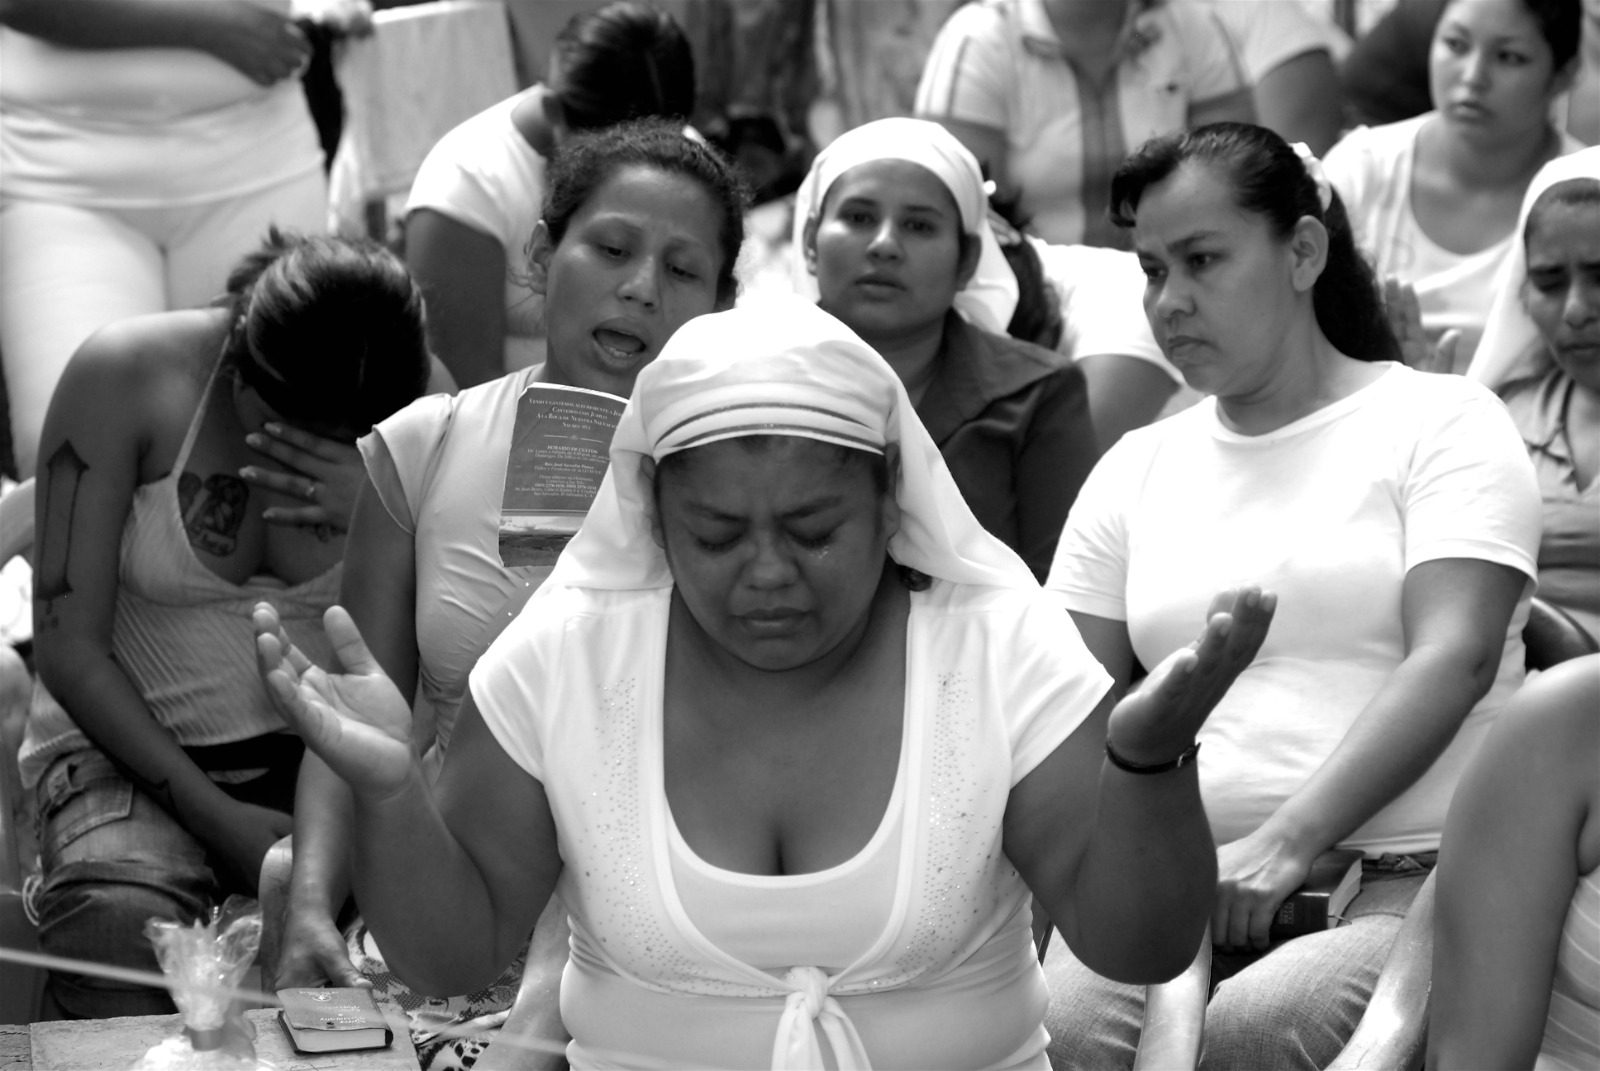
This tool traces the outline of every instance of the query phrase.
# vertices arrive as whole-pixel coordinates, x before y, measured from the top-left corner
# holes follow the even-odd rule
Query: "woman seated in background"
[[[1211,905],[1215,860],[1192,768],[1173,762],[1268,630],[1273,598],[1253,588],[1225,592],[1197,614],[1201,637],[1154,669],[1148,687],[1112,708],[1106,676],[1018,557],[976,523],[894,371],[838,320],[792,295],[690,320],[642,373],[611,445],[611,466],[588,517],[545,584],[475,668],[438,784],[430,788],[411,743],[409,707],[341,610],[327,617],[345,672],[326,675],[285,643],[270,605],[258,612],[263,670],[313,748],[351,783],[356,803],[355,891],[395,968],[420,988],[453,993],[493,976],[516,952],[553,887],[571,913],[573,941],[560,995],[572,1067],[1046,1068],[1045,985],[1030,936],[1029,890],[1045,902],[1078,956],[1129,983],[1168,977],[1185,967]]]
[[[620,0],[574,16],[553,40],[548,79],[494,105],[447,133],[427,156],[414,179],[405,210],[405,257],[427,300],[429,343],[461,386],[470,386],[543,361],[546,344],[541,296],[528,289],[526,244],[542,209],[549,159],[571,132],[599,129],[628,119],[656,116],[686,122],[695,104],[695,72],[689,42],[672,16],[635,0]]]
[[[843,134],[818,154],[797,196],[793,256],[804,261],[795,278],[815,286],[819,304],[873,346],[895,370],[973,512],[986,529],[1018,553],[1039,578],[1046,572],[1068,509],[1099,452],[1088,407],[1084,375],[1067,357],[1004,333],[1016,306],[1017,282],[990,229],[983,181],[975,158],[953,135],[931,122],[893,117],[869,123]]]
[[[1219,881],[1212,920],[1214,994],[1205,1017],[1205,1068],[1323,1068],[1339,1051],[1361,1012],[1407,907],[1430,869],[1455,781],[1498,710],[1522,680],[1522,641],[1538,537],[1538,500],[1530,464],[1502,404],[1486,389],[1461,377],[1424,375],[1399,364],[1372,273],[1355,248],[1340,201],[1281,138],[1259,126],[1221,124],[1145,144],[1116,174],[1113,202],[1149,278],[1144,305],[1159,342],[1192,387],[1211,397],[1175,416],[1129,433],[1097,464],[1073,508],[1048,581],[1119,688],[1186,642],[1183,623],[1208,604],[1210,588],[1248,575],[1279,595],[1272,634],[1201,732],[1200,785],[1218,850]],[[1143,991],[1112,984],[1058,951],[1046,964],[1054,1000],[1050,1021],[1059,1064],[1097,1068],[1129,1066],[1140,1028]],[[1361,891],[1337,928],[1272,945],[1272,919],[1322,851],[1338,846],[1365,852]]]
[[[1453,332],[1445,348],[1455,371],[1464,370],[1479,340],[1498,270],[1511,251],[1519,206],[1529,182],[1544,162],[1581,146],[1551,122],[1551,103],[1569,86],[1576,69],[1580,0],[1453,0],[1435,28],[1429,66],[1434,111],[1408,120],[1350,132],[1326,155],[1326,175],[1345,202],[1361,248],[1373,259],[1380,279],[1393,282],[1392,305],[1414,302],[1421,329],[1433,346]]]
[[[37,787],[44,882],[37,895],[40,947],[53,955],[155,971],[155,957],[142,928],[150,917],[188,920],[231,891],[254,896],[263,855],[286,832],[302,745],[275,709],[256,674],[251,609],[264,596],[281,606],[286,625],[319,660],[329,654],[316,623],[338,594],[344,531],[359,467],[316,464],[314,477],[263,459],[255,447],[276,423],[347,444],[421,393],[429,374],[421,297],[398,258],[375,245],[274,233],[229,277],[226,297],[214,307],[149,315],[109,324],[86,341],[64,371],[45,424],[37,503],[35,650],[39,679],[58,702],[35,705],[20,756],[25,784]],[[119,982],[52,971],[47,996],[65,1016],[96,1017],[171,1012],[167,993]]]
[[[1006,203],[1015,203],[1026,230],[1052,243],[1127,247],[1126,235],[1108,222],[1106,198],[1107,181],[1130,147],[1150,136],[1216,121],[1254,119],[1251,89],[1238,63],[1233,42],[1208,5],[1150,0],[988,0],[962,5],[951,14],[932,45],[916,93],[914,115],[942,123],[972,151]]]
[[[1600,148],[1589,148],[1550,162],[1535,178],[1524,201],[1518,241],[1502,275],[1483,341],[1467,374],[1501,393],[1533,460],[1543,501],[1543,530],[1538,559],[1540,597],[1572,615],[1594,639],[1600,640],[1600,459]]]
[[[1426,1053],[1429,1069],[1485,1068],[1584,1071],[1600,1066],[1600,764],[1600,654],[1552,666],[1516,694],[1463,776],[1450,808],[1437,871],[1434,950]]]
[[[746,197],[725,160],[668,121],[638,121],[571,138],[552,160],[543,214],[532,235],[527,273],[533,292],[547,299],[548,360],[450,396],[430,395],[385,421],[360,443],[368,467],[350,537],[341,597],[386,673],[423,712],[411,735],[432,772],[451,740],[472,665],[550,573],[550,564],[522,564],[503,553],[500,540],[509,453],[527,429],[519,420],[519,399],[532,383],[564,384],[628,397],[638,374],[685,320],[731,303]],[[459,1024],[503,1014],[519,988],[520,960],[483,991],[427,1002],[390,979],[362,924],[342,934],[336,922],[349,890],[350,792],[314,755],[305,761],[296,810],[293,868],[285,942],[276,971],[279,985],[356,984],[369,975],[417,1016],[414,1035],[425,1068],[467,1063],[485,1039],[455,1040],[439,1032],[441,1022]],[[553,964],[535,954],[530,971],[544,971],[551,997],[531,1031],[560,1036],[552,989],[565,955],[565,930],[560,912],[540,925],[539,948],[555,948]]]

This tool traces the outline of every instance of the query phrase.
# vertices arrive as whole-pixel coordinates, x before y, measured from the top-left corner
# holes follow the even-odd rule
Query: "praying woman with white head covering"
[[[1046,1067],[1045,984],[1030,936],[1030,893],[1040,898],[1077,954],[1108,975],[1139,983],[1172,976],[1188,964],[1210,909],[1216,865],[1192,762],[1194,733],[1264,638],[1276,601],[1253,587],[1220,594],[1193,645],[1157,666],[1147,687],[1113,707],[1105,675],[1017,556],[976,523],[892,369],[844,325],[806,301],[790,298],[701,317],[684,324],[640,378],[613,440],[611,467],[586,521],[546,583],[480,662],[441,776],[430,790],[404,735],[409,713],[341,610],[326,620],[346,672],[323,674],[285,642],[270,606],[258,609],[262,663],[274,693],[314,747],[355,789],[357,894],[395,969],[421,987],[455,992],[495,975],[558,884],[574,930],[561,1000],[572,1067]]]
[[[869,123],[843,134],[819,153],[797,195],[794,242],[796,283],[882,355],[899,376],[973,513],[985,528],[1018,553],[1039,579],[1046,575],[1062,525],[1079,488],[1099,456],[1084,375],[1067,356],[1005,334],[1017,302],[1017,282],[990,228],[983,178],[975,157],[939,123],[892,117]]]
[[[1600,146],[1554,159],[1538,172],[1525,195],[1515,244],[1500,275],[1485,332],[1467,374],[1500,393],[1527,445],[1539,482],[1543,511],[1538,563],[1539,596],[1569,613],[1595,638],[1600,639],[1600,435]]]

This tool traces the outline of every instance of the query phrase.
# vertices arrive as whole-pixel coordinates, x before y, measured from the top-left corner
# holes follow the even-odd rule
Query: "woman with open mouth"
[[[547,361],[451,395],[432,395],[405,409],[360,442],[370,477],[358,500],[341,599],[404,696],[431,716],[431,726],[419,718],[415,741],[437,761],[448,743],[471,666],[550,573],[550,565],[513,565],[502,551],[500,525],[510,449],[518,434],[519,398],[538,381],[628,397],[638,374],[684,321],[733,302],[733,268],[743,234],[744,189],[724,160],[669,120],[643,120],[572,138],[552,161],[542,215],[531,237],[528,271],[532,288],[546,301]],[[352,984],[385,971],[361,924],[343,936],[335,922],[345,903],[350,838],[348,789],[325,766],[314,760],[305,765],[297,805],[289,915],[277,979],[278,985]],[[517,991],[523,968],[520,959],[492,987],[425,1010],[459,1023],[504,1011]],[[432,1031],[417,1035],[424,1066],[433,1066],[449,1038]],[[564,950],[564,926],[553,912],[547,944]]]

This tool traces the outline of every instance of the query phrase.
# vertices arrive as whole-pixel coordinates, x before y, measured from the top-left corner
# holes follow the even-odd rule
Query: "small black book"
[[[1270,937],[1274,940],[1283,940],[1331,928],[1338,924],[1345,909],[1359,891],[1363,853],[1352,849],[1330,849],[1320,854],[1314,861],[1304,883],[1280,905],[1271,926]]]
[[[393,1035],[390,1025],[378,1007],[370,990],[360,987],[306,987],[281,989],[276,992],[283,1005],[278,1017],[294,1048],[301,1052],[328,1052],[382,1048],[391,1044]]]

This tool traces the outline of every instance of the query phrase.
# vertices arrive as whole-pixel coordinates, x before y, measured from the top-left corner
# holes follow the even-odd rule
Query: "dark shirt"
[[[943,456],[965,500],[984,528],[1015,550],[1042,582],[1048,572],[1068,511],[1099,453],[1089,411],[1086,382],[1081,371],[1065,356],[1024,341],[983,331],[951,311],[947,315],[934,377],[916,410]]]

